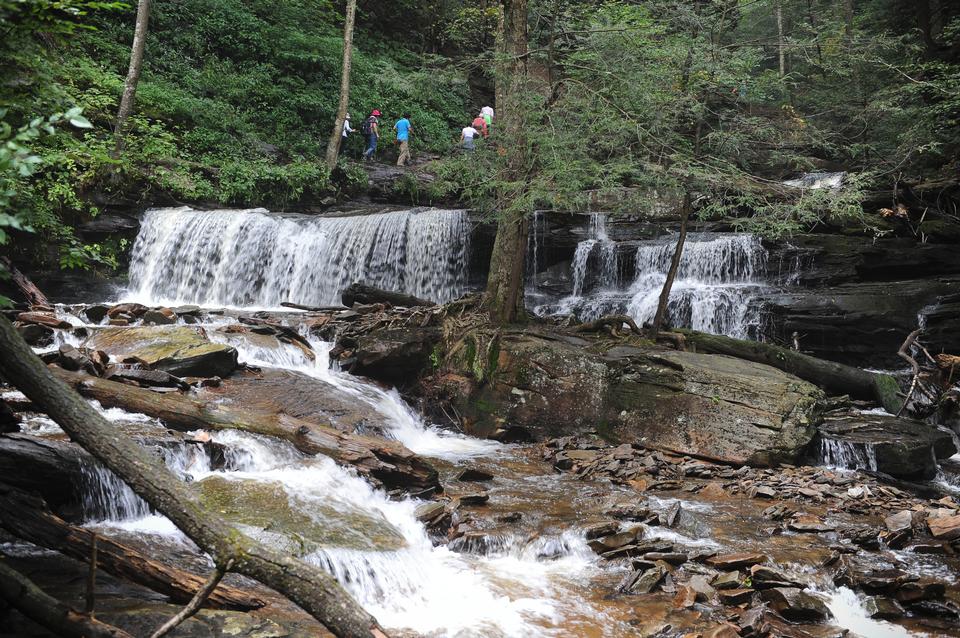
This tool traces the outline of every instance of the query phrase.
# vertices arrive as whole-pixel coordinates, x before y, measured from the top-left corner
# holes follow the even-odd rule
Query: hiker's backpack
[[[365,120],[361,126],[361,133],[366,136],[373,134],[373,124],[376,120],[374,116],[370,116]]]

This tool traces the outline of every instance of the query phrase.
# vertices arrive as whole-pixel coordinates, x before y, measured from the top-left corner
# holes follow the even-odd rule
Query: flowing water
[[[171,305],[184,304],[237,307],[279,307],[283,301],[316,306],[339,304],[341,291],[356,281],[441,302],[456,298],[466,289],[469,225],[465,210],[416,210],[341,217],[317,217],[269,214],[265,209],[201,211],[184,208],[148,210],[131,254],[129,300]]]
[[[762,320],[757,294],[766,287],[764,281],[767,253],[757,237],[745,234],[691,233],[687,237],[676,278],[672,288],[667,317],[670,325],[741,338],[753,337]],[[653,320],[676,244],[670,237],[640,242],[634,253],[635,279],[625,286],[620,283],[617,244],[606,235],[604,214],[592,214],[590,237],[577,245],[571,268],[573,293],[555,305],[539,307],[541,313],[564,315],[574,313],[583,320],[593,320],[606,314],[627,313],[641,324]]]
[[[201,444],[184,442],[164,446],[162,455],[169,468],[209,498],[245,532],[329,570],[384,626],[440,637],[621,637],[651,634],[665,625],[702,629],[700,612],[673,609],[670,595],[610,596],[625,569],[605,564],[588,548],[582,531],[608,504],[645,502],[652,510],[664,512],[680,503],[694,523],[675,529],[648,527],[644,538],[668,540],[681,548],[732,551],[772,549],[798,574],[811,574],[830,552],[828,541],[798,543],[795,535],[769,536],[769,522],[739,501],[703,502],[687,492],[668,497],[640,496],[630,488],[556,474],[526,448],[470,438],[429,425],[395,392],[347,374],[330,365],[330,345],[302,330],[315,355],[285,343],[270,348],[244,334],[217,330],[234,320],[226,316],[204,326],[211,339],[235,346],[243,362],[322,382],[377,416],[384,433],[434,461],[453,495],[473,489],[452,480],[456,470],[468,465],[493,472],[495,479],[483,486],[491,495],[484,519],[495,520],[509,514],[521,522],[484,529],[484,535],[458,551],[434,543],[415,515],[419,499],[395,500],[330,459],[306,457],[286,443],[235,431],[208,433],[224,451],[223,465],[214,467]],[[331,303],[339,287],[355,278],[437,299],[451,298],[463,287],[464,217],[461,211],[409,212],[349,219],[310,219],[269,216],[261,211],[220,211],[213,213],[177,209],[149,212],[137,244],[130,285],[145,303],[190,302],[264,307],[289,300],[313,304]],[[684,291],[670,310],[675,320],[739,335],[752,320],[745,311],[766,257],[757,239],[747,236],[692,235],[674,290]],[[618,278],[617,246],[607,236],[603,216],[593,216],[590,238],[581,244],[580,303],[587,308],[605,290],[643,320],[648,297],[670,261],[671,241],[645,242],[636,249],[637,278],[625,288]],[[197,550],[166,518],[155,514],[110,472],[91,466],[84,489],[88,524],[105,533],[147,539],[159,556]],[[826,581],[819,584],[839,625],[867,636],[913,636],[905,628],[869,619],[861,598]],[[161,423],[144,416],[100,409],[103,416],[137,431],[165,432]],[[837,465],[864,461],[851,452],[826,446],[823,454]],[[57,427],[37,421],[36,434],[62,436]],[[599,266],[588,285],[586,262]],[[297,314],[288,314],[283,321],[297,327]],[[291,243],[307,251],[307,257],[290,251]]]

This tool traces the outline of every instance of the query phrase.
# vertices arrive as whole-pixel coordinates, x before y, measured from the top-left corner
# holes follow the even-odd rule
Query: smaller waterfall
[[[824,188],[833,189],[841,188],[847,176],[847,172],[815,172],[804,174],[798,178],[784,181],[784,185],[797,188],[820,189]]]
[[[606,228],[607,215],[603,213],[590,213],[589,238],[578,243],[572,264],[573,292],[572,297],[577,298],[583,297],[587,283],[591,260],[595,264],[594,269],[596,276],[595,287],[601,290],[616,286],[618,282],[617,244],[609,239]]]
[[[864,469],[872,471],[878,471],[876,451],[873,445],[835,439],[822,435],[819,439],[818,456],[817,462],[822,465],[844,469]]]
[[[755,296],[764,287],[763,278],[766,272],[767,254],[759,239],[748,234],[692,233],[687,238],[676,278],[673,284],[667,314],[670,325],[743,338],[754,336],[763,320]],[[627,313],[642,324],[653,320],[676,244],[671,237],[639,242],[635,252],[635,279],[626,289],[620,284],[617,244],[606,235],[604,215],[595,215],[591,220],[591,237],[577,246],[572,264],[573,294],[563,299],[554,307],[540,307],[556,314],[576,314],[583,320],[592,320],[606,314]],[[587,289],[592,276],[596,284],[591,291]]]

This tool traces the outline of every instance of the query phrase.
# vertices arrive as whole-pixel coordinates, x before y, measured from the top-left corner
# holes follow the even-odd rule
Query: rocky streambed
[[[288,313],[127,305],[62,307],[15,318],[47,362],[157,396],[294,420],[300,425],[393,440],[437,469],[437,489],[385,484],[342,458],[337,462],[282,438],[228,428],[170,428],[171,418],[100,408],[123,435],[151,448],[216,511],[258,539],[326,568],[396,635],[463,636],[865,636],[958,635],[960,510],[944,460],[956,451],[950,436],[928,425],[878,413],[874,405],[828,398],[822,389],[768,366],[714,355],[679,352],[623,336],[571,334],[551,323],[495,337],[476,328],[467,306],[455,305],[405,310],[360,304],[350,309]],[[48,505],[68,523],[128,545],[161,562],[202,575],[210,569],[207,558],[170,524],[86,456],[22,396],[8,388],[2,396],[20,433],[0,437],[4,477],[19,471],[23,486],[46,484]],[[226,581],[265,603],[255,611],[203,610],[174,635],[314,636],[318,627],[291,603],[233,574]],[[97,589],[97,616],[142,636],[178,609],[167,596],[100,571]],[[85,594],[84,564],[9,535],[1,551],[50,593],[79,607]],[[15,612],[7,612],[6,624],[14,634],[45,635]],[[904,426],[919,432],[899,449],[886,450],[883,440],[899,439]],[[411,404],[392,389],[402,384]],[[861,464],[864,472],[835,466]]]

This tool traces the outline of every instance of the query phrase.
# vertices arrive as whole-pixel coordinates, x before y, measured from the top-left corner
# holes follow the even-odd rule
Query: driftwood
[[[95,534],[87,529],[69,524],[48,510],[42,499],[0,483],[0,526],[13,535],[36,545],[58,551],[69,557],[82,561],[89,561]],[[204,584],[204,578],[193,573],[160,563],[135,549],[101,536],[97,536],[97,567],[112,575],[146,587],[169,597],[173,602],[187,603]],[[206,602],[209,607],[239,610],[247,610],[262,607],[267,603],[254,595],[238,588],[221,585],[211,593]],[[20,470],[25,473],[33,468],[25,467]]]
[[[353,638],[382,638],[386,635],[374,617],[357,604],[336,580],[322,569],[259,543],[205,508],[199,498],[157,459],[152,457],[127,437],[118,436],[112,424],[43,365],[7,319],[0,317],[0,373],[60,425],[69,435],[126,483],[153,508],[168,518],[219,566],[234,560],[234,570],[260,582],[295,602],[338,637]]]
[[[133,638],[130,634],[120,629],[97,620],[76,611],[40,590],[33,582],[9,566],[6,561],[0,560],[0,597],[27,617],[42,626],[52,631],[55,635],[72,638]]]
[[[345,310],[348,308],[342,305],[338,306],[311,306],[289,302],[281,302],[280,306],[288,308],[314,312],[335,312]]]
[[[341,300],[346,307],[352,307],[355,303],[364,304],[371,304],[384,303],[393,306],[409,307],[424,306],[433,306],[438,305],[431,301],[418,298],[412,295],[381,289],[358,282],[350,285],[341,292]]]
[[[917,338],[921,333],[923,329],[917,329],[910,333],[898,350],[897,355],[904,360],[911,366],[912,374],[911,384],[902,404],[896,414],[899,417],[903,411],[907,406],[916,388],[920,374],[920,367],[917,361],[910,353],[911,349]]]
[[[401,488],[417,493],[441,490],[437,472],[430,464],[398,442],[343,432],[331,426],[318,424],[286,415],[246,410],[199,400],[178,394],[161,394],[128,385],[51,367],[52,372],[75,388],[83,395],[97,400],[106,407],[115,407],[161,419],[169,427],[186,431],[198,429],[222,430],[233,429],[287,440],[302,452],[313,455],[322,454],[340,463],[350,465],[389,488]]]
[[[198,612],[205,604],[207,600],[217,588],[220,582],[232,566],[232,559],[228,559],[227,563],[222,566],[218,565],[209,579],[197,591],[195,595],[183,609],[166,622],[152,634],[150,638],[161,638]]]
[[[574,332],[578,333],[599,332],[608,328],[614,336],[619,336],[619,332],[624,324],[628,326],[631,332],[637,335],[643,336],[643,332],[632,317],[625,315],[610,315],[598,319],[594,321],[586,322],[578,325],[573,328]]]
[[[854,367],[817,358],[771,344],[742,340],[688,330],[679,330],[686,338],[687,343],[700,352],[727,355],[769,365],[825,388],[832,393],[849,395],[856,398],[877,401],[890,413],[898,413],[903,403],[899,395],[899,386],[892,376],[870,372]]]
[[[42,306],[49,307],[50,303],[44,294],[33,282],[14,266],[10,259],[6,257],[0,257],[0,263],[10,273],[10,278],[24,296],[30,305],[35,306]]]

